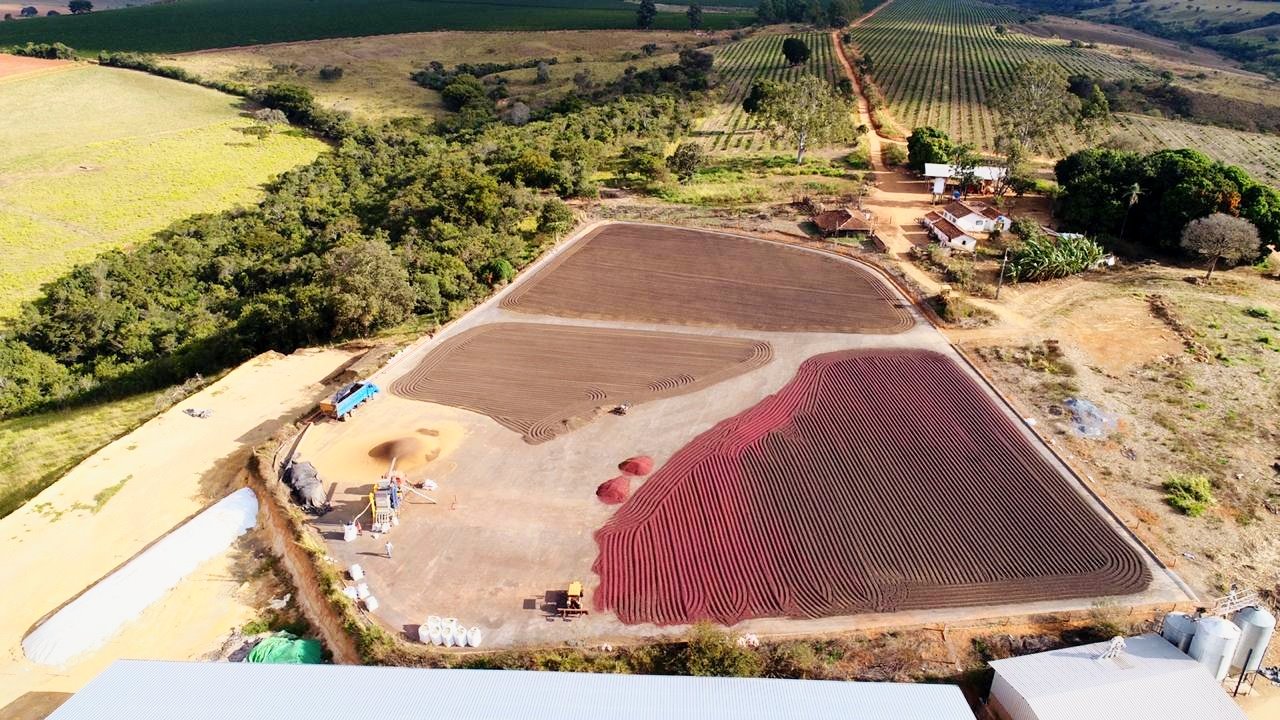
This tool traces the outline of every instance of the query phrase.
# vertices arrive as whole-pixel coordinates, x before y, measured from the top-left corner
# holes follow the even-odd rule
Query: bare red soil
[[[70,61],[56,60],[50,60],[0,53],[0,79],[7,78],[38,71],[70,65]]]
[[[1122,539],[954,362],[930,351],[841,351],[806,360],[791,383],[753,408],[710,429],[673,456],[596,535],[600,552],[594,568],[602,580],[594,602],[629,623],[681,624],[706,619],[729,625],[754,616],[821,616],[1127,594],[1145,589],[1151,576],[1138,550]]]
[[[915,321],[883,282],[863,268],[832,257],[764,241],[704,231],[636,224],[611,224],[598,229],[504,297],[502,307],[512,311],[568,317],[781,331],[896,333],[909,329]]]
[[[546,324],[499,323],[480,326],[451,338],[427,355],[418,367],[391,385],[392,392],[403,397],[454,406],[482,413],[520,434],[531,444],[544,442],[583,425],[600,414],[625,403],[631,405],[692,392],[759,367],[773,358],[769,344],[747,339]]]

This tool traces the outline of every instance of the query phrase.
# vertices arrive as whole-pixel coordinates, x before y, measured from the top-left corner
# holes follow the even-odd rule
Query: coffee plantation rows
[[[1016,31],[1016,14],[1008,9],[969,0],[897,0],[849,31],[857,50],[872,58],[872,76],[885,95],[891,117],[905,130],[928,124],[947,131],[951,136],[987,149],[993,145],[997,122],[990,104],[995,92],[1011,80],[1016,66],[1034,59],[1050,60],[1070,73],[1085,73],[1097,78],[1150,77],[1151,73],[1140,66],[1085,47],[1071,47],[1068,40],[1039,38]],[[1060,151],[1072,149],[1079,141],[1065,136],[1059,139]]]
[[[830,36],[824,33],[805,33],[756,37],[725,46],[716,53],[716,67],[721,78],[720,104],[715,112],[704,121],[697,133],[708,150],[733,154],[778,150],[786,144],[777,144],[742,110],[741,103],[757,78],[781,81],[794,80],[806,72],[827,78],[835,84],[841,76],[841,71]],[[811,50],[810,58],[804,65],[791,67],[782,54],[782,42],[789,37],[802,39]]]

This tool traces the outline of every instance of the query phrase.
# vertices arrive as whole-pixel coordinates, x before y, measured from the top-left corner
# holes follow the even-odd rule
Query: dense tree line
[[[109,252],[53,281],[0,335],[0,416],[27,411],[62,400],[156,387],[220,369],[266,349],[288,351],[303,345],[373,333],[417,315],[443,320],[454,316],[533,259],[574,221],[562,197],[594,193],[592,176],[622,148],[639,140],[670,142],[690,127],[689,105],[674,94],[618,98],[601,105],[582,106],[519,127],[495,122],[478,128],[464,142],[442,137],[426,122],[406,122],[380,129],[352,127],[331,152],[278,178],[255,207],[188,218],[129,250]],[[267,97],[294,120],[316,111],[303,95],[278,87]]]
[[[850,23],[864,12],[869,11],[883,0],[760,0],[757,10],[757,21],[763,24],[770,24],[790,22],[795,23],[810,23],[821,26],[842,27]]]
[[[1264,245],[1280,243],[1280,192],[1253,179],[1245,170],[1218,162],[1193,149],[1163,150],[1148,154],[1091,148],[1073,154],[1056,163],[1055,173],[1062,190],[1057,212],[1070,229],[1122,239],[1134,250],[1150,255],[1187,256],[1180,239],[1188,222],[1217,213],[1244,218],[1257,227],[1261,241],[1249,259],[1260,257]]]

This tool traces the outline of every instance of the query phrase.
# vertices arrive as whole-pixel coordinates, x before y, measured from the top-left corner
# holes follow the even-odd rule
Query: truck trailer
[[[374,397],[379,392],[379,388],[371,382],[360,381],[349,384],[343,387],[329,399],[320,403],[320,409],[325,415],[338,420],[344,420],[355,408]]]

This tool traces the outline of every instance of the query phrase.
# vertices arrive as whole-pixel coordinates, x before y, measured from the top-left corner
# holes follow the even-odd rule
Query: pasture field
[[[260,185],[282,171],[313,160],[325,147],[322,142],[293,131],[278,131],[261,140],[242,132],[251,125],[238,98],[146,74],[85,65],[50,74],[13,78],[0,82],[0,213],[0,316],[13,314],[20,303],[35,296],[42,284],[103,251],[136,242],[191,214],[218,211],[256,198]]]
[[[388,118],[445,112],[439,92],[418,86],[409,76],[435,60],[451,66],[461,63],[499,62],[554,57],[560,62],[551,68],[550,82],[537,84],[535,69],[519,69],[496,74],[507,79],[511,95],[527,101],[559,97],[574,87],[573,75],[588,70],[599,83],[618,79],[629,65],[641,69],[676,62],[676,52],[700,39],[723,38],[726,33],[714,33],[708,38],[695,38],[686,32],[623,30],[602,31],[498,32],[432,32],[321,40],[204,51],[165,57],[163,63],[179,66],[202,77],[259,86],[280,81],[298,83],[311,89],[321,104],[374,122]],[[328,65],[343,68],[343,77],[330,81],[319,78],[319,71]],[[641,49],[651,43],[659,49],[646,57]]]
[[[620,0],[357,0],[186,0],[176,3],[167,3],[78,16],[41,17],[0,24],[0,46],[34,42],[60,41],[86,53],[114,50],[166,53],[306,40],[440,30],[550,30],[635,28],[636,5]],[[750,24],[755,14],[744,5],[741,12],[705,12],[704,27],[711,29]],[[682,6],[677,12],[660,12],[654,26],[660,29],[688,29]]]
[[[163,399],[163,392],[155,392],[95,405],[0,420],[0,465],[6,469],[0,484],[0,518],[6,516],[28,499],[62,476],[82,460],[103,446],[139,426],[157,412]]]
[[[1112,142],[1124,146],[1134,146],[1147,151],[1163,148],[1193,148],[1221,161],[1244,168],[1257,179],[1270,185],[1280,187],[1280,136],[1269,134],[1244,132],[1191,123],[1137,115],[1119,115]]]
[[[971,1],[927,0],[897,0],[850,31],[854,43],[863,54],[871,56],[874,66],[873,77],[884,93],[891,115],[905,130],[931,124],[964,141],[991,149],[997,124],[990,104],[993,94],[1012,79],[1015,68],[1023,62],[1040,59],[1053,62],[1071,73],[1083,73],[1102,79],[1151,76],[1144,68],[1095,50],[1069,47],[1067,40],[1036,37],[1008,30],[1001,35],[996,26],[1010,27],[1018,17],[1008,9]],[[1071,146],[1070,138],[1060,138],[1061,150]]]
[[[741,103],[757,78],[784,81],[793,80],[805,73],[811,73],[835,83],[842,75],[830,37],[826,33],[809,32],[757,37],[731,44],[716,50],[716,68],[722,83],[720,102],[715,113],[704,120],[697,133],[708,150],[732,153],[747,153],[788,149],[785,143],[777,143],[761,131],[749,115],[742,110]],[[781,51],[784,40],[791,37],[800,38],[810,47],[811,55],[807,63],[801,66],[789,66]]]

